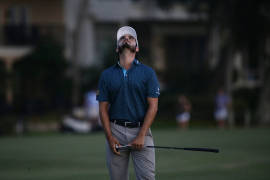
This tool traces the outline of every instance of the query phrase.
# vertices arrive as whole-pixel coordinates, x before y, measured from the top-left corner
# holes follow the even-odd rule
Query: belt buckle
[[[127,124],[132,122],[129,122],[125,121],[124,124],[126,128],[127,126]]]

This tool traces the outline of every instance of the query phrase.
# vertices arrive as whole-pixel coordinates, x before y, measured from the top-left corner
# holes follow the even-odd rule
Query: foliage
[[[0,85],[1,83],[0,90],[0,115],[2,111],[1,109],[3,108],[3,107],[5,103],[5,96],[6,84],[7,74],[5,64],[4,62],[0,60]]]
[[[232,89],[231,87],[232,81],[230,76],[233,70],[233,54],[239,51],[243,54],[243,64],[247,64],[245,68],[251,71],[255,71],[269,72],[266,66],[259,68],[260,64],[262,64],[270,57],[263,57],[266,53],[266,40],[268,36],[269,22],[269,2],[261,0],[229,0],[225,1],[203,0],[167,0],[169,1],[156,0],[158,5],[163,9],[167,9],[171,8],[178,3],[184,5],[189,12],[196,13],[205,12],[208,18],[207,23],[209,30],[209,34],[210,36],[214,26],[216,28],[219,34],[221,42],[219,49],[219,60],[217,66],[213,72],[204,74],[202,70],[195,77],[192,71],[185,67],[179,70],[178,71],[174,62],[169,69],[168,79],[173,86],[174,89],[181,88],[179,84],[187,87],[185,91],[194,92],[194,89],[200,91],[202,86],[209,87],[208,90],[212,91],[217,88],[216,86],[224,85],[226,90]],[[242,89],[235,93],[234,97],[236,104],[234,107],[236,111],[236,117],[238,120],[242,118],[243,120],[243,109],[252,109],[252,113],[260,108],[257,108],[258,102],[258,94],[261,93],[261,99],[267,99],[267,93],[263,93],[269,86],[268,82],[257,75],[256,80],[260,79],[262,83],[261,91],[254,89],[252,92],[248,89]],[[239,93],[245,91],[244,95]],[[259,112],[263,116],[265,113]],[[258,118],[254,118],[258,122]],[[253,106],[251,107],[246,107],[244,106]]]
[[[68,65],[65,60],[63,56],[62,47],[58,43],[54,41],[49,38],[43,38],[38,44],[32,53],[24,57],[14,65],[14,78],[15,100],[15,107],[21,111],[26,111],[30,113],[35,112],[43,112],[50,109],[59,108],[62,106],[67,106],[69,103],[70,92],[71,86],[70,80],[66,76],[66,72]]]
[[[249,89],[243,88],[234,92],[233,97],[233,108],[235,113],[235,117],[236,123],[239,125],[243,125],[244,123],[245,115],[248,111],[253,118],[256,112],[258,103],[259,89]],[[254,124],[259,123],[255,121],[250,122],[254,125]]]
[[[94,90],[97,89],[98,82],[100,74],[102,70],[100,67],[86,67],[81,70],[82,78],[82,87],[81,92],[82,90],[83,94],[90,90]]]

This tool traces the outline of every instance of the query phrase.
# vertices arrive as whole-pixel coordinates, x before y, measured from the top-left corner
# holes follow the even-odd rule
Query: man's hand
[[[99,102],[99,112],[101,120],[105,133],[107,139],[111,149],[115,154],[120,155],[120,152],[117,152],[115,145],[120,145],[119,141],[114,137],[113,136],[111,132],[110,122],[109,117],[108,110],[109,106],[109,102],[103,101],[105,102],[101,101],[103,102]]]
[[[144,140],[145,136],[143,135],[139,135],[129,144],[131,145],[133,149],[137,150],[141,150],[143,148],[144,144]]]
[[[154,120],[154,118],[157,112],[158,106],[158,98],[152,98],[148,97],[147,99],[148,103],[148,109],[145,116],[143,125],[140,130],[140,131],[137,136],[129,145],[131,145],[133,149],[139,150],[143,149],[145,136],[151,125]]]
[[[120,143],[119,142],[115,137],[111,136],[107,138],[109,139],[108,140],[110,147],[114,154],[119,155],[120,155],[120,152],[116,150],[116,145],[120,146]]]

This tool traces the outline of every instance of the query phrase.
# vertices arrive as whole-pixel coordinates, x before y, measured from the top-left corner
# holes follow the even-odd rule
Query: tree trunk
[[[78,60],[79,61],[78,57],[79,57],[78,53],[79,47],[79,37],[82,25],[83,19],[84,18],[87,16],[88,6],[88,0],[83,0],[82,2],[80,1],[77,2],[80,3],[79,9],[76,21],[76,27],[72,34],[73,41],[72,58],[72,106],[74,107],[79,105],[80,99],[81,79],[80,69]]]
[[[270,73],[266,73],[268,74],[268,78],[267,76],[266,79],[262,88],[262,93],[261,91],[259,106],[258,110],[259,124],[262,125],[270,125],[270,110],[269,112],[270,104]]]
[[[233,77],[232,79],[233,71],[233,65],[234,55],[232,43],[230,43],[228,49],[226,62],[225,79],[225,93],[226,91],[231,100],[231,104],[233,104]],[[234,112],[232,106],[230,107],[228,114],[228,123],[230,128],[234,127],[235,123],[234,118]]]
[[[260,95],[259,99],[259,103],[257,112],[257,116],[260,125],[270,125],[270,110],[269,112],[270,106],[270,38],[269,36],[268,41],[266,44],[266,54],[265,59],[264,59],[260,69],[263,73],[261,74],[263,75],[262,79],[263,79],[261,84],[262,86]]]

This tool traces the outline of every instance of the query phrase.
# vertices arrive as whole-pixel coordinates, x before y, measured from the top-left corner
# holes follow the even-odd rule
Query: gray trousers
[[[116,155],[112,152],[107,141],[106,146],[106,155],[107,165],[109,170],[110,178],[112,180],[128,180],[129,178],[128,168],[129,160],[129,156],[131,156],[137,180],[155,180],[155,152],[153,148],[144,148],[141,150],[121,151],[120,155]],[[135,139],[140,129],[141,128],[129,128],[125,127],[112,123],[111,124],[111,130],[114,137],[119,141],[121,145],[126,145],[130,143],[134,139]],[[153,139],[150,129],[149,129],[145,138],[145,145],[154,146]]]

